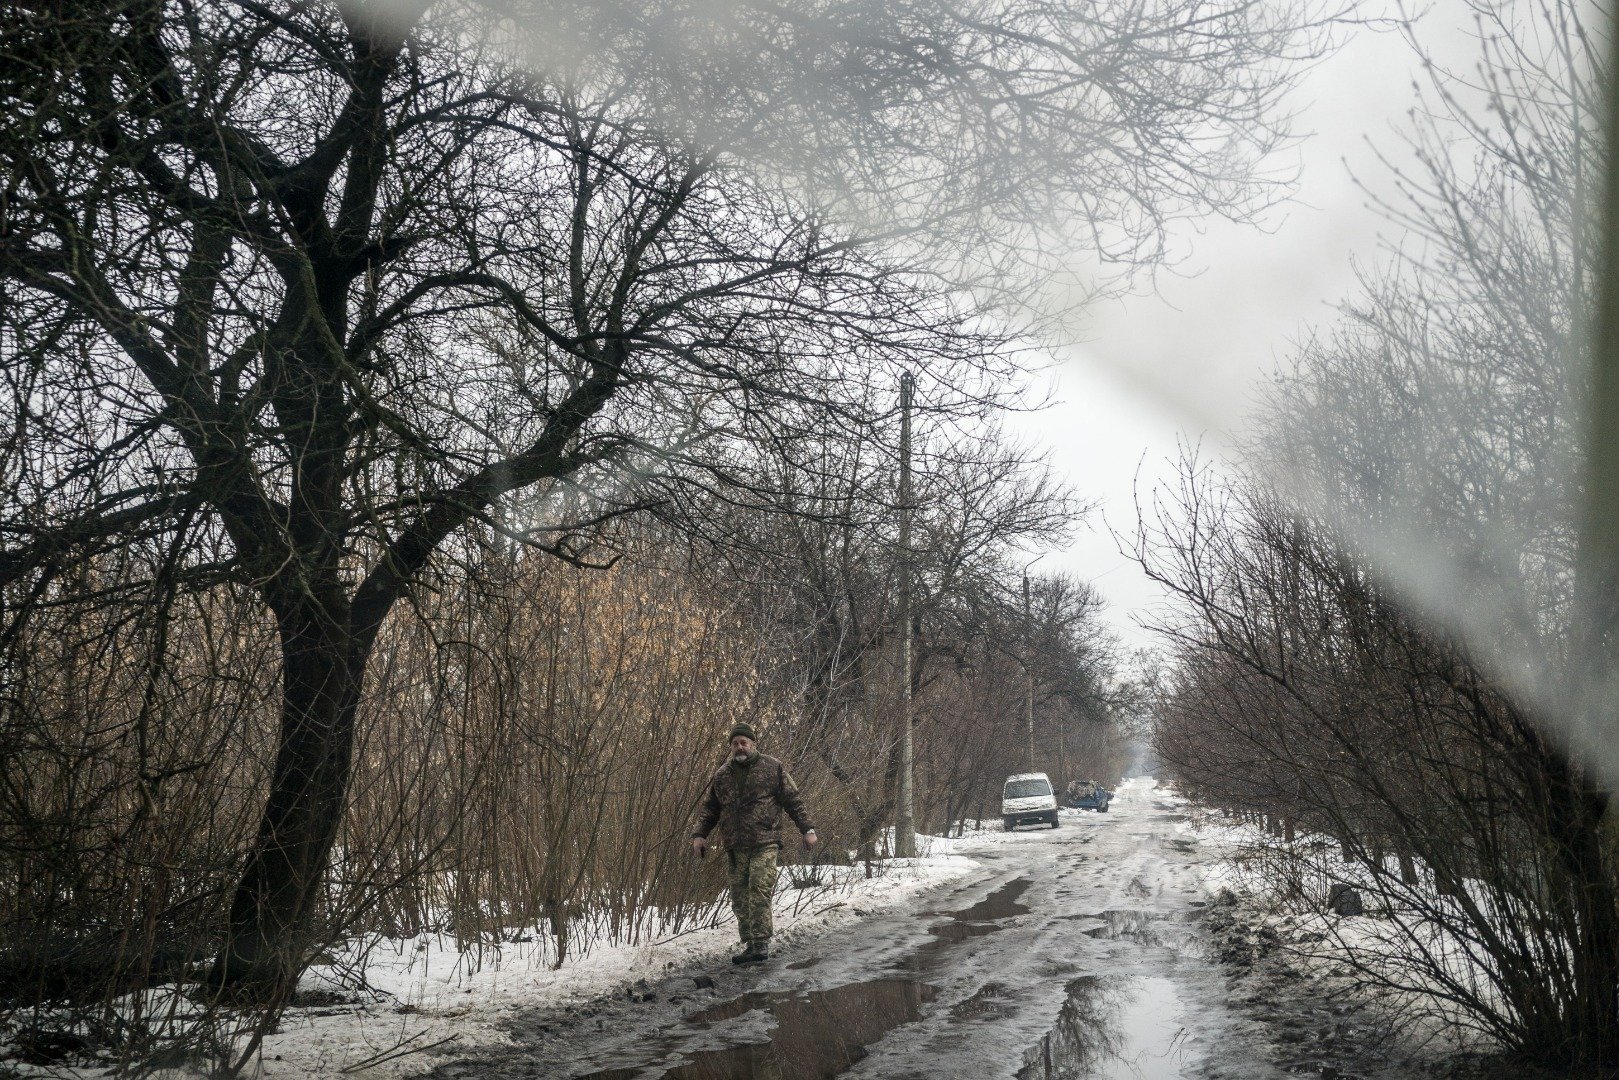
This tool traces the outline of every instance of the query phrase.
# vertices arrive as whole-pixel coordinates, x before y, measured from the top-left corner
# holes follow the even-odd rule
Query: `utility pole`
[[[1056,780],[1056,786],[1059,791],[1066,785],[1068,778],[1066,759],[1066,741],[1069,716],[1065,711],[1059,710],[1057,720],[1058,762],[1058,776]]]
[[[1035,760],[1034,718],[1035,686],[1034,666],[1035,646],[1032,619],[1030,581],[1027,568],[1024,569],[1022,582],[1024,614],[1025,618],[1026,722],[1028,749],[1028,771],[1034,771]]]
[[[899,489],[899,543],[898,612],[901,628],[901,672],[900,765],[898,781],[895,848],[895,857],[912,858],[916,857],[913,772],[914,760],[912,726],[912,566],[910,546],[911,506],[911,412],[914,381],[910,371],[905,371],[901,379],[900,401],[901,417]]]

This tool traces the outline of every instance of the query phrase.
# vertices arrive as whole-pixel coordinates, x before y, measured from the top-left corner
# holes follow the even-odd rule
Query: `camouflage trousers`
[[[778,848],[773,845],[727,850],[730,897],[738,925],[739,936],[744,944],[751,942],[768,942],[773,933],[772,914],[772,900],[778,876]]]

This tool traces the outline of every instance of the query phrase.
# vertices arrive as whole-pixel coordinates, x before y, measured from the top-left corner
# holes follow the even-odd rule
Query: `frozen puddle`
[[[1200,1062],[1189,1045],[1182,1017],[1183,1007],[1171,980],[1146,976],[1081,976],[1066,983],[1067,996],[1053,1029],[1027,1053],[1016,1080],[1179,1080]]]

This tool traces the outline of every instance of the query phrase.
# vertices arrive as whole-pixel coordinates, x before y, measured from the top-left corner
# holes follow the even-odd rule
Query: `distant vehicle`
[[[1007,777],[1003,788],[1002,811],[1003,829],[1011,832],[1017,825],[1048,823],[1053,829],[1059,826],[1057,802],[1049,779],[1045,773],[1025,773]]]
[[[1108,812],[1110,802],[1113,794],[1097,782],[1089,780],[1071,781],[1066,790],[1064,805],[1076,809],[1088,809],[1103,813]]]

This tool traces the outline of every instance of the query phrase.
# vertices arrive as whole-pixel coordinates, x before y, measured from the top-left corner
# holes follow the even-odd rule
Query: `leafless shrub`
[[[1314,902],[1346,876],[1370,892],[1379,927],[1342,944],[1368,980],[1424,996],[1452,1020],[1553,1068],[1594,1071],[1619,1065],[1619,870],[1615,795],[1586,748],[1567,736],[1578,717],[1577,688],[1606,663],[1612,640],[1576,634],[1577,419],[1571,404],[1585,396],[1589,317],[1599,249],[1586,225],[1607,138],[1595,125],[1606,60],[1592,45],[1576,4],[1532,2],[1476,5],[1481,60],[1474,80],[1433,68],[1433,104],[1411,133],[1417,164],[1399,173],[1400,196],[1386,208],[1408,237],[1387,269],[1368,275],[1340,325],[1304,343],[1253,447],[1267,474],[1238,476],[1225,491],[1195,465],[1159,503],[1140,555],[1184,602],[1183,615],[1164,627],[1179,664],[1157,732],[1160,751],[1196,796],[1259,822],[1276,838],[1271,877]]]

